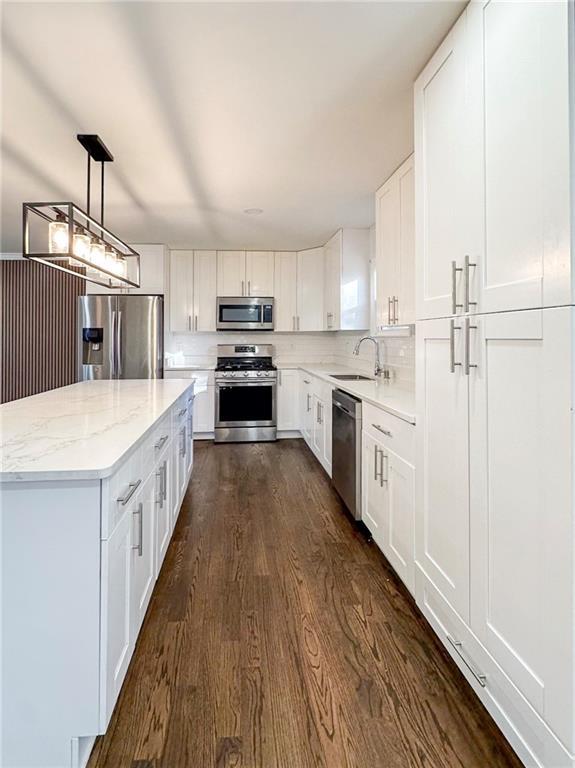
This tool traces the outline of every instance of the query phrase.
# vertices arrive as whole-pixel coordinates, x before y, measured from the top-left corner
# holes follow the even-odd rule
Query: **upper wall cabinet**
[[[410,324],[415,322],[415,239],[414,163],[412,154],[376,193],[376,275],[377,305],[376,330],[380,331],[388,326],[402,324]]]
[[[273,296],[274,286],[274,251],[218,251],[217,264],[217,296]]]
[[[298,254],[294,252],[275,252],[274,289],[274,309],[275,313],[274,328],[278,331],[297,331],[297,318],[298,314],[297,307],[297,270]]]
[[[359,330],[369,328],[369,265],[370,235],[368,229],[342,229],[335,234],[324,247],[324,330]]]
[[[257,297],[274,296],[274,251],[248,251],[246,254],[246,295]]]
[[[216,251],[195,251],[175,250],[170,252],[170,328],[171,332],[216,331]]]
[[[471,3],[415,83],[415,133],[417,233],[417,317],[422,319],[469,312],[490,312],[560,305],[571,302],[570,280],[568,2],[511,3],[493,0],[483,3]]]
[[[217,251],[217,296],[242,296],[246,295],[246,280],[245,276],[246,266],[246,258],[245,251]]]
[[[319,331],[324,329],[324,248],[320,247],[297,252],[297,310],[296,329],[300,331]]]

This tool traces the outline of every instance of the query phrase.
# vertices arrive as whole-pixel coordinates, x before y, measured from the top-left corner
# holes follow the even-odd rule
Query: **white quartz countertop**
[[[328,382],[332,385],[355,396],[360,399],[384,410],[411,424],[416,425],[415,390],[372,378],[367,381],[344,381],[334,378],[330,374],[353,374],[368,375],[359,371],[342,366],[325,364],[321,365],[310,365],[300,364],[299,368]]]
[[[194,387],[192,379],[164,379],[154,380],[86,381],[0,405],[0,481],[55,480],[68,478],[79,479],[102,478],[111,474],[126,453],[143,437],[182,394]]]

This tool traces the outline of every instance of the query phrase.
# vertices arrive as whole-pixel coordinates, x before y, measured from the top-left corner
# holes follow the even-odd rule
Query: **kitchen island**
[[[119,693],[185,492],[193,464],[193,381],[187,380],[139,380],[82,382],[0,406],[0,519],[1,531],[2,711],[0,759],[1,768],[74,768],[85,765],[96,735],[105,731]]]

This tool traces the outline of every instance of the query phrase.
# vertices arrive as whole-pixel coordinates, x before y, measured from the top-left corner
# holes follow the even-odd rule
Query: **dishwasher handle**
[[[337,408],[344,412],[350,416],[354,417],[354,414],[339,403],[337,402],[332,402],[332,405]]]

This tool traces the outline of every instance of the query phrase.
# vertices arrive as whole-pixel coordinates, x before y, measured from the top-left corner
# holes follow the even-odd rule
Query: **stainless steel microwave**
[[[216,327],[218,331],[235,330],[247,330],[270,331],[274,330],[274,299],[270,297],[217,297],[217,322]]]

